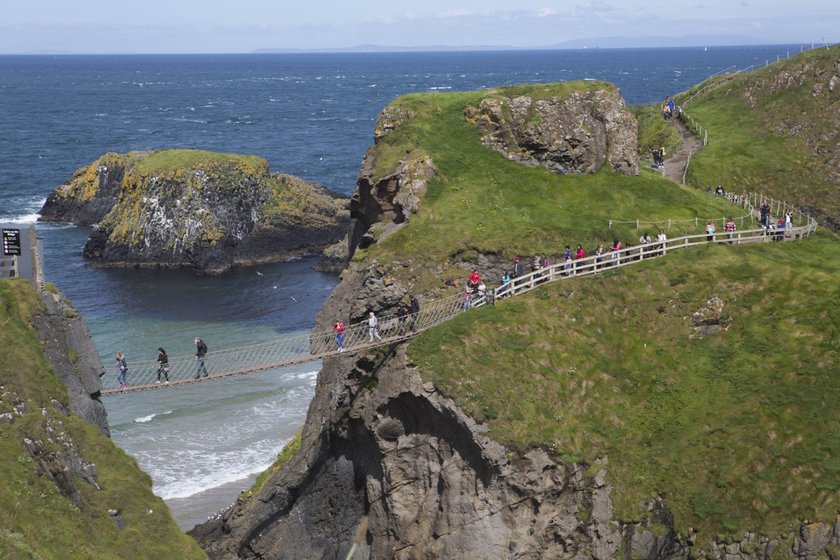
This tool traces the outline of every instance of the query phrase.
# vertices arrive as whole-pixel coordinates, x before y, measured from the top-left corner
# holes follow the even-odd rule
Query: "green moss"
[[[175,149],[169,149],[152,152],[138,157],[136,165],[137,171],[144,175],[162,175],[166,176],[201,169],[206,170],[211,173],[217,173],[226,168],[235,168],[249,174],[263,174],[268,172],[268,164],[264,159],[253,155],[230,154],[197,150]]]
[[[238,499],[242,500],[250,497],[261,489],[270,475],[279,472],[294,456],[299,450],[301,446],[301,433],[299,432],[287,443],[279,453],[277,458],[270,468],[259,474],[254,484],[249,490],[242,493]]]

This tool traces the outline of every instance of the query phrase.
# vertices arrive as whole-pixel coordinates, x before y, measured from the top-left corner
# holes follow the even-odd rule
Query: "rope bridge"
[[[348,352],[352,353],[409,339],[446,321],[473,307],[479,307],[499,299],[523,294],[544,283],[595,274],[666,255],[670,251],[709,243],[740,244],[799,240],[815,232],[818,224],[811,216],[801,215],[805,224],[777,230],[760,228],[729,233],[686,235],[665,241],[624,248],[607,254],[554,264],[516,278],[465,305],[464,296],[458,295],[424,303],[419,312],[402,316],[395,313],[378,317],[378,337],[372,336],[366,321],[346,326],[342,347],[338,345],[335,332],[328,330],[283,338],[269,342],[209,352],[203,358],[208,375],[197,378],[198,362],[194,356],[169,357],[168,371],[164,374],[156,361],[132,362],[127,373],[129,387],[121,389],[112,385],[101,390],[103,396],[146,390],[182,386],[314,361]],[[759,195],[742,195],[729,199],[754,214],[758,200],[766,200]],[[771,207],[793,209],[790,205],[767,199]]]

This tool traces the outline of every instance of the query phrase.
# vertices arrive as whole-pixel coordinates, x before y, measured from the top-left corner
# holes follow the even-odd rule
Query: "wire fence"
[[[683,229],[687,226],[692,226],[696,229],[703,227],[711,221],[725,223],[729,217],[741,228],[754,223],[760,215],[760,208],[765,201],[770,209],[770,216],[784,217],[787,213],[791,214],[792,225],[797,226],[806,225],[815,220],[788,203],[776,200],[762,193],[749,193],[743,194],[727,193],[722,196],[736,206],[745,209],[746,213],[736,216],[710,217],[698,217],[686,219],[665,218],[658,220],[625,220],[609,219],[609,226],[610,230],[615,225],[631,224],[637,230],[645,228],[663,229],[670,232],[676,227]]]
[[[717,232],[710,234],[685,235],[671,239],[658,239],[648,243],[623,248],[607,254],[567,260],[514,279],[507,284],[493,291],[490,296],[493,302],[502,298],[521,294],[532,290],[546,282],[591,275],[638,263],[648,259],[661,257],[674,250],[712,243],[735,245],[800,240],[814,233],[817,228],[817,222],[809,216],[799,213],[805,220],[804,225],[787,227],[764,227],[732,232]],[[744,196],[741,201],[746,206],[765,199],[760,194]],[[783,209],[787,204],[771,201],[778,208],[780,203]]]

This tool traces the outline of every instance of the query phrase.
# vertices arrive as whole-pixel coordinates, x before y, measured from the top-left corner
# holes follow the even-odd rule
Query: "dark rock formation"
[[[43,310],[35,316],[35,326],[41,339],[45,354],[50,364],[67,389],[70,408],[73,413],[87,422],[98,426],[105,435],[110,435],[106,410],[100,399],[101,383],[100,378],[105,370],[90,334],[87,324],[72,304],[59,293],[46,292],[42,296]]]
[[[627,111],[619,92],[613,88],[606,88],[595,91],[575,91],[564,97],[553,97],[549,99],[535,99],[526,95],[511,97],[491,95],[483,99],[478,107],[467,107],[466,116],[483,134],[482,140],[486,146],[498,151],[513,161],[532,166],[541,165],[556,173],[595,173],[606,161],[614,171],[628,175],[639,175],[636,119]]]
[[[86,257],[102,265],[186,267],[208,272],[221,272],[233,266],[277,262],[299,254],[316,253],[345,235],[349,221],[345,200],[319,187],[290,176],[270,175],[266,161],[258,158],[182,150],[169,150],[161,152],[134,152],[127,154],[107,154],[89,167],[78,170],[73,178],[53,191],[41,211],[41,220],[66,221],[95,226],[83,252]]]
[[[401,224],[406,223],[417,209],[421,198],[426,192],[428,182],[433,179],[436,171],[431,158],[425,153],[421,151],[409,154],[397,164],[396,169],[382,177],[375,177],[373,170],[376,154],[374,150],[370,150],[364,159],[361,172],[357,182],[357,192],[352,196],[350,209],[352,224],[349,248],[351,252],[360,246],[363,248],[397,230]],[[382,226],[379,232],[372,232],[370,227],[377,223]]]

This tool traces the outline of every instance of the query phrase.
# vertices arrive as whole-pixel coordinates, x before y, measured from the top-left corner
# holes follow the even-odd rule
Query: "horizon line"
[[[624,50],[710,48],[757,47],[788,46],[805,46],[809,45],[813,48],[830,47],[840,43],[807,41],[805,42],[761,43],[660,45],[644,46],[566,46],[558,45],[521,47],[504,45],[487,45],[483,46],[469,45],[462,46],[448,45],[408,46],[378,45],[357,45],[349,47],[301,48],[269,47],[246,51],[190,52],[192,51],[152,52],[109,51],[105,52],[59,51],[0,52],[0,56],[169,56],[187,55],[194,56],[239,55],[302,54],[389,54],[466,52],[542,51]]]

